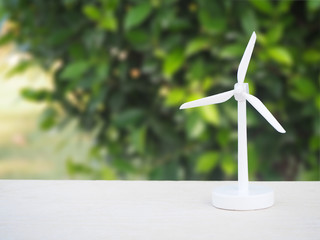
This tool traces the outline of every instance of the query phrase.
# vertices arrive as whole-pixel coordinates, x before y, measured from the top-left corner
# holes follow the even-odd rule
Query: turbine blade
[[[253,32],[246,48],[240,63],[238,69],[237,75],[237,79],[239,83],[243,83],[245,78],[245,77],[248,67],[253,50],[255,43],[256,39],[256,35],[255,32]]]
[[[213,104],[221,103],[226,101],[232,97],[234,93],[234,90],[230,90],[230,91],[225,92],[207,97],[193,101],[185,103],[180,106],[180,109],[183,109],[196,107],[208,105]]]
[[[265,118],[277,131],[281,133],[285,133],[286,131],[274,117],[261,101],[256,97],[252,95],[245,93],[245,96],[249,103]]]

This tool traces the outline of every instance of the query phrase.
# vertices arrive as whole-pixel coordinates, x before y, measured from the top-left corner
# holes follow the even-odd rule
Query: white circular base
[[[240,193],[238,190],[238,184],[234,185],[230,185],[219,187],[213,190],[212,195],[212,203],[215,207],[223,209],[234,210],[251,210],[262,209],[267,208],[272,206],[274,202],[274,194],[272,189],[268,187],[251,184],[249,184],[249,188],[247,193]]]

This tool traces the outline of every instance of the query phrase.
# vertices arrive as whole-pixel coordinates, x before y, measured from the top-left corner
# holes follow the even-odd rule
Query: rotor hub
[[[244,93],[248,93],[249,95],[249,88],[248,83],[236,83],[234,86],[234,96],[237,101],[245,101],[246,99]]]

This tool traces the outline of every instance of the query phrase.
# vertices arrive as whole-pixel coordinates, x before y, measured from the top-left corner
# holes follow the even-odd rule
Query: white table
[[[109,240],[118,239],[212,239],[276,239],[305,240],[320,239],[320,182],[263,182],[259,183],[272,187],[275,191],[276,202],[274,206],[268,209],[252,211],[229,211],[216,209],[210,204],[212,188],[227,183],[225,182],[178,181],[51,181],[29,180],[0,180],[0,240],[23,239],[37,240],[64,239],[86,239],[90,240],[99,239]]]

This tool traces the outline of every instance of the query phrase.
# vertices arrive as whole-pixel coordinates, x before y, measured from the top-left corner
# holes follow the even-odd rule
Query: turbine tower
[[[237,210],[248,210],[264,208],[272,206],[274,201],[273,190],[264,186],[249,184],[248,175],[247,143],[246,116],[246,100],[280,133],[285,133],[286,131],[257,97],[249,94],[249,88],[248,83],[244,83],[245,77],[253,50],[256,39],[256,34],[253,32],[240,63],[238,68],[237,77],[237,82],[232,90],[193,101],[185,103],[180,106],[180,109],[190,108],[225,102],[233,96],[238,103],[238,185],[225,186],[215,189],[212,194],[212,201],[213,205],[219,208]]]

